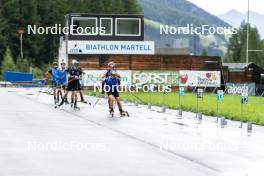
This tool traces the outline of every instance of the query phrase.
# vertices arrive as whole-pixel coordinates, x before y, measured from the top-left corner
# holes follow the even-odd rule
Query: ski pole
[[[38,84],[41,86],[41,87],[39,91],[37,97],[36,95],[36,99],[37,101],[39,97],[42,92],[43,88],[45,84],[45,82],[43,83]]]
[[[144,103],[144,101],[133,93],[131,92],[129,93],[141,102]]]
[[[98,97],[96,101],[93,106],[93,108],[97,105],[101,98],[102,97]]]

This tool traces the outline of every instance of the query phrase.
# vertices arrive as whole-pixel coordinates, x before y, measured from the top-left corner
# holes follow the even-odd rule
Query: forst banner
[[[124,85],[138,84],[141,85],[147,85],[151,84],[160,85],[183,86],[183,87],[187,86],[194,87],[220,87],[221,83],[221,79],[220,72],[216,71],[179,71],[181,72],[175,71],[157,71],[153,70],[147,71],[139,71],[123,70],[119,70],[118,73],[121,77],[121,84]],[[102,80],[101,79],[102,75],[104,75],[106,71],[104,70],[84,70],[85,73],[83,77],[83,82],[84,86],[89,86],[100,85]]]
[[[220,71],[195,71],[185,70],[179,72],[179,86],[181,86],[188,87],[186,86],[193,87],[220,87],[221,85],[221,75]]]
[[[132,74],[132,84],[139,84],[143,85],[148,84],[155,84],[177,86],[179,85],[179,72],[177,71],[156,71],[152,70],[150,71],[133,71]]]
[[[130,85],[134,84],[145,85],[153,84],[156,85],[160,84],[161,85],[165,85],[178,86],[179,84],[179,72],[177,71],[157,71],[153,70],[149,71],[139,71],[123,70],[119,70],[118,73],[121,77],[121,85]],[[84,70],[85,73],[83,77],[83,82],[84,86],[89,86],[100,85],[102,81],[101,78],[106,72],[105,70]]]

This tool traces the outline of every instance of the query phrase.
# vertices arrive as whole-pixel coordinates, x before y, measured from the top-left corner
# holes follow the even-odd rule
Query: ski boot
[[[59,97],[57,97],[56,99],[56,103],[57,105],[60,101]]]
[[[64,100],[65,104],[70,104],[67,98]]]
[[[80,107],[77,107],[77,101],[75,101],[73,107],[74,110],[80,110]]]
[[[114,115],[114,110],[112,108],[108,111],[110,112],[110,117],[112,117],[113,119]]]
[[[88,104],[88,102],[83,99],[81,99],[81,102],[85,104]]]
[[[71,102],[70,105],[71,103],[71,108],[73,108],[74,104],[73,98],[72,100],[71,98]]]
[[[63,98],[62,100],[58,105],[58,107],[62,106],[64,104],[65,100]]]

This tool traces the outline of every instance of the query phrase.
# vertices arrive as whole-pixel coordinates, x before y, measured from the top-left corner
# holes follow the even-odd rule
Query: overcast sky
[[[247,10],[247,4],[248,0],[187,0],[193,3],[212,14],[217,15],[225,13],[230,10],[234,9],[241,12],[246,12]],[[264,14],[264,0],[250,0],[250,11],[259,12],[257,13]]]

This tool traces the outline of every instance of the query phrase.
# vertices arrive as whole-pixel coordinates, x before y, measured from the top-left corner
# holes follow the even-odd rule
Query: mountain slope
[[[143,10],[146,17],[151,19],[165,24],[178,25],[184,25],[188,24],[203,25],[207,24],[211,25],[222,26],[230,26],[229,24],[223,21],[217,17],[212,15],[200,8],[188,1],[184,0],[161,0],[163,1],[157,0],[139,0],[140,5],[143,7]]]
[[[145,17],[145,36],[146,40],[155,40],[157,47],[176,47],[189,48],[191,52],[197,55],[201,53],[202,48],[208,48],[209,55],[216,55],[223,56],[226,46],[226,41],[225,36],[212,36],[204,37],[206,36],[188,35],[160,35],[159,27],[161,24],[166,25],[171,25],[180,27],[184,27],[188,24],[196,26],[208,25],[213,26],[230,27],[230,25],[217,17],[209,13],[190,2],[185,0],[139,0],[139,4],[140,4],[143,10]],[[182,46],[176,45],[181,42]]]
[[[242,21],[245,20],[246,22],[247,18],[247,13],[248,12],[244,13],[234,10],[232,10],[224,14],[219,15],[218,17],[224,20],[230,24],[235,27],[239,27]],[[255,12],[250,11],[250,22],[252,25],[257,27],[262,38],[264,38],[264,14],[260,14]]]

